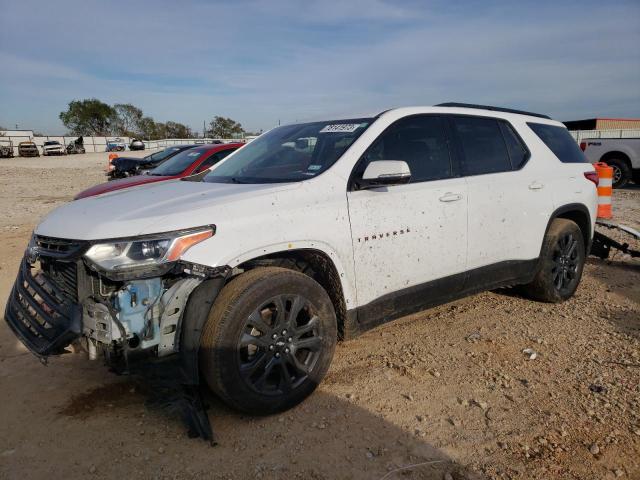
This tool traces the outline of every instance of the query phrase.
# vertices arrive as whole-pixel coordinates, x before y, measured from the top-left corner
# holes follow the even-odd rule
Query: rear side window
[[[512,166],[503,135],[498,121],[490,118],[466,117],[453,117],[454,130],[463,152],[462,165],[462,174],[466,176],[511,171]]]
[[[513,169],[518,170],[525,164],[528,159],[530,154],[520,138],[515,132],[510,124],[503,122],[499,122],[500,127],[506,144],[513,168]]]
[[[577,143],[571,136],[568,130],[563,127],[551,125],[534,123],[528,123],[528,125],[545,144],[555,155],[562,163],[585,163],[587,160]]]

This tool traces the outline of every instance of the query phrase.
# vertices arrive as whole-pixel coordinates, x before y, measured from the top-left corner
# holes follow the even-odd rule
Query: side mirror
[[[409,183],[411,176],[410,168],[405,161],[393,160],[380,160],[376,161],[372,161],[366,168],[361,179],[358,183],[361,189],[404,184]]]

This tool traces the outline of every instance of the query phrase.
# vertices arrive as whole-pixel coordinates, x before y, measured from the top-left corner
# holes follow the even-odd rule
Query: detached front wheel
[[[313,392],[327,372],[335,349],[337,330],[335,311],[327,292],[310,277],[299,272],[277,267],[259,267],[238,276],[226,285],[215,301],[202,335],[200,358],[202,371],[211,389],[230,406],[249,413],[268,414],[289,409],[303,400]]]

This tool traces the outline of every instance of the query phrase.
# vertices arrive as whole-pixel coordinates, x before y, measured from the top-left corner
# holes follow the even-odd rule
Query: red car
[[[185,177],[200,173],[217,163],[231,153],[244,145],[243,143],[231,143],[225,144],[205,145],[182,151],[152,170],[145,174],[114,180],[93,186],[77,194],[74,198],[76,200],[109,192],[145,184]]]

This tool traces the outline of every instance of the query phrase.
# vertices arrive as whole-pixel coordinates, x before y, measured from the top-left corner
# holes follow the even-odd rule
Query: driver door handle
[[[532,190],[539,190],[543,188],[544,186],[543,184],[537,181],[534,181],[529,185],[529,189]]]
[[[462,199],[462,195],[453,193],[452,192],[448,192],[443,195],[443,196],[439,197],[440,202],[451,202],[458,201]]]

